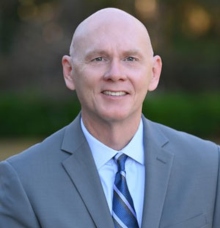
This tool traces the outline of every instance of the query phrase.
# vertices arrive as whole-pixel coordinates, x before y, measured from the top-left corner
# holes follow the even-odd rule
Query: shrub
[[[0,132],[0,137],[21,137],[46,136],[61,128],[73,120],[80,110],[80,104],[75,96],[68,99],[54,100],[56,99],[46,99],[41,97],[13,96],[0,96],[0,117],[1,121]],[[167,125],[176,129],[184,131],[203,137],[209,137],[220,136],[220,94],[206,94],[200,95],[178,94],[163,94],[155,96],[149,96],[144,103],[143,112],[148,119]]]

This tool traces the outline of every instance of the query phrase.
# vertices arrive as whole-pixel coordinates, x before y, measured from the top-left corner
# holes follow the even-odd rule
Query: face
[[[109,20],[100,22],[92,21],[90,25],[85,26],[85,31],[80,31],[83,35],[78,36],[73,43],[74,49],[71,56],[63,56],[63,68],[65,81],[68,88],[72,90],[76,90],[77,95],[80,101],[82,110],[82,116],[84,120],[91,123],[96,121],[109,123],[114,122],[126,121],[131,121],[140,117],[142,112],[142,104],[148,91],[154,90],[157,86],[159,79],[161,67],[161,61],[159,56],[153,56],[151,47],[147,32],[143,26],[134,22],[127,26],[128,19],[126,20],[122,19],[119,23],[115,24],[114,20]]]

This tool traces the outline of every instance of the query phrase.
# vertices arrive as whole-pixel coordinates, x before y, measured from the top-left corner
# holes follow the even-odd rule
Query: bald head
[[[70,55],[74,56],[74,53],[79,46],[82,40],[86,38],[88,39],[93,34],[98,32],[107,35],[120,35],[123,40],[123,32],[125,31],[132,36],[139,34],[144,37],[147,47],[148,45],[149,52],[153,54],[153,50],[148,32],[145,26],[136,18],[126,12],[119,9],[113,8],[106,8],[96,12],[87,18],[79,24],[74,33],[70,48]],[[129,39],[129,37],[126,38]]]
[[[129,14],[118,9],[108,8],[99,11],[84,20],[77,28],[74,34],[71,46],[70,56],[65,55],[62,60],[64,76],[67,87],[72,90],[76,90],[77,95],[80,101],[82,109],[82,118],[88,123],[87,128],[91,127],[91,130],[95,135],[97,132],[93,126],[99,126],[102,133],[104,126],[112,130],[110,126],[117,125],[121,128],[124,124],[126,131],[129,124],[132,129],[135,121],[135,131],[137,130],[137,126],[140,122],[143,102],[148,91],[152,91],[156,89],[159,81],[162,64],[160,56],[153,56],[152,47],[148,33],[144,25],[138,20]],[[102,134],[98,133],[97,138]],[[111,142],[108,146],[112,146]]]

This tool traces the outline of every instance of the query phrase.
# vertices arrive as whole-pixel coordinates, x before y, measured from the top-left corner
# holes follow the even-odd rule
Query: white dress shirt
[[[119,152],[126,154],[128,157],[125,164],[126,175],[126,179],[129,191],[132,197],[136,213],[139,226],[141,226],[144,198],[145,171],[144,158],[143,133],[143,125],[142,120],[136,133],[130,142],[122,150],[118,151],[106,146],[91,135],[85,127],[81,118],[81,124],[82,130],[87,140],[91,150],[100,178],[102,185],[106,198],[111,214],[112,212],[113,186],[114,185],[115,175],[117,171],[117,166],[115,162],[112,158]]]

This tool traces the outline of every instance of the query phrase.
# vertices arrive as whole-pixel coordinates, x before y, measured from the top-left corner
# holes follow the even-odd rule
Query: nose
[[[105,73],[104,78],[107,80],[117,81],[120,80],[125,80],[126,76],[123,68],[122,63],[120,60],[112,60],[109,64],[109,66],[106,72]]]

